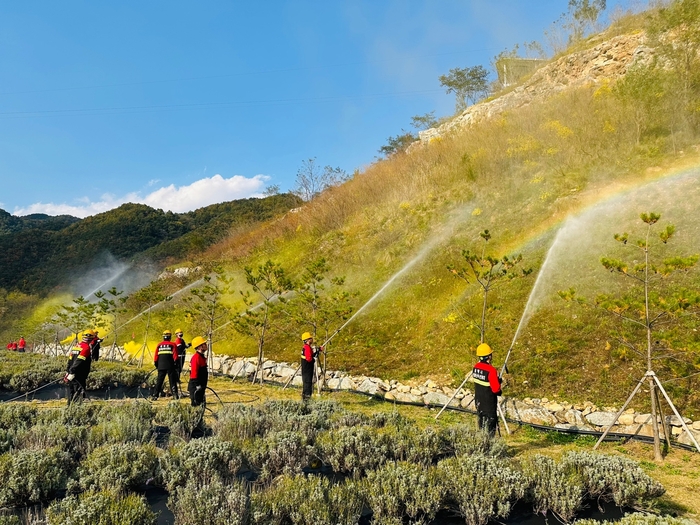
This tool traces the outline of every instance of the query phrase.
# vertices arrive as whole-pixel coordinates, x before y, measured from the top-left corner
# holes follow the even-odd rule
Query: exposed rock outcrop
[[[436,128],[432,128],[419,133],[420,141],[413,144],[411,148],[431,141],[454,130],[463,128],[478,120],[488,119],[510,110],[528,105],[534,100],[544,100],[568,88],[599,83],[616,79],[625,74],[631,65],[638,63],[647,63],[653,55],[653,50],[646,45],[645,33],[640,33],[618,36],[582,51],[572,53],[555,60],[535,71],[531,77],[513,90],[486,101],[471,106],[455,118]]]

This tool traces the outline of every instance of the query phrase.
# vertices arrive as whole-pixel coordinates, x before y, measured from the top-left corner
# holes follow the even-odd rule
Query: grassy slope
[[[494,234],[491,251],[499,255],[521,251],[528,266],[538,269],[553,238],[551,227],[609,194],[656,179],[660,170],[668,173],[682,165],[697,165],[695,155],[650,155],[634,143],[609,89],[593,87],[577,90],[477,125],[414,152],[374,164],[353,180],[306,205],[301,214],[286,217],[244,260],[258,263],[269,257],[298,272],[301,259],[322,254],[333,264],[335,274],[347,276],[348,288],[359,291],[358,308],[448,225],[454,232],[407,272],[338,336],[331,366],[385,377],[456,380],[471,366],[478,335],[461,323],[444,322],[454,304],[465,300],[475,289],[467,289],[446,271],[446,264],[459,261],[462,247],[477,248],[478,232],[488,227]],[[514,353],[512,390],[519,394],[560,396],[575,402],[583,392],[586,398],[603,403],[620,402],[637,375],[643,374],[643,362],[614,360],[605,344],[610,338],[605,320],[587,311],[575,311],[568,305],[551,296],[530,322]],[[488,339],[498,350],[497,365],[511,342],[536,274],[503,287],[492,298],[503,306],[489,331]],[[268,356],[292,360],[297,357],[295,330],[269,340]],[[220,347],[228,346],[233,353],[254,354],[254,344],[230,332]],[[599,275],[571,275],[571,287],[607,277],[601,266]],[[642,210],[634,202],[624,208],[622,220],[633,222]],[[217,257],[236,259],[235,240],[231,240],[232,251],[217,246]],[[694,400],[686,396],[680,403],[692,407]],[[676,245],[682,254],[693,246]],[[697,271],[690,278],[697,283]]]

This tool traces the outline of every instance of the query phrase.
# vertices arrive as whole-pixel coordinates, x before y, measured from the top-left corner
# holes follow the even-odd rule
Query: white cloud
[[[229,178],[225,178],[218,174],[211,177],[198,180],[187,186],[177,187],[173,185],[162,187],[144,196],[137,192],[133,192],[120,197],[109,194],[102,195],[99,200],[91,200],[87,197],[82,197],[75,200],[81,204],[35,203],[23,208],[15,208],[13,215],[25,215],[37,213],[42,213],[50,215],[71,215],[82,218],[107,211],[128,202],[146,204],[152,207],[179,213],[187,212],[216,203],[257,196],[261,194],[268,177],[264,175],[257,175],[251,178],[238,175]]]

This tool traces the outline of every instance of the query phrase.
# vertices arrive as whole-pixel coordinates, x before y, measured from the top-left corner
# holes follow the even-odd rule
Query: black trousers
[[[496,413],[488,413],[488,414],[479,412],[478,415],[478,426],[480,430],[486,430],[491,437],[495,435],[498,423],[498,418]]]
[[[87,376],[80,376],[76,375],[74,379],[68,383],[68,405],[70,405],[72,401],[76,401],[80,398],[84,399],[86,395],[86,382]]]
[[[305,399],[310,398],[313,392],[313,380],[315,360],[310,362],[305,359],[302,359],[301,362],[302,388],[302,398]]]
[[[202,388],[198,390],[197,389],[198,384],[194,380],[190,380],[188,384],[188,390],[190,397],[191,402],[191,406],[197,406],[201,405],[206,402],[205,393],[206,387],[202,386]]]
[[[176,362],[177,371],[178,377],[178,381],[180,377],[185,365],[186,355],[184,354],[178,356],[178,360]]]
[[[178,376],[177,371],[175,365],[174,365],[167,369],[158,369],[158,376],[155,388],[155,392],[154,397],[158,398],[161,394],[166,374],[168,377],[171,390],[172,394],[175,399],[179,398],[178,380]]]

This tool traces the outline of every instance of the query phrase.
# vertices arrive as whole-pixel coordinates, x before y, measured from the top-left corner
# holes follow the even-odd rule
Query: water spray
[[[248,311],[254,311],[260,308],[264,305],[266,301],[263,301],[249,309],[246,309],[246,311],[239,315],[244,315]],[[212,330],[212,333],[217,331],[225,327],[233,322],[232,320],[227,321],[227,322]],[[277,296],[277,294],[273,294],[268,301],[270,301],[274,300]]]
[[[125,273],[132,268],[132,265],[128,265],[119,272],[102,283],[95,289],[86,296],[85,297],[86,299],[97,293],[104,286],[120,277]]]
[[[548,250],[543,263],[539,271],[532,289],[530,293],[524,310],[503,364],[498,377],[502,377],[504,372],[508,373],[507,364],[509,358],[521,331],[527,324],[538,305],[539,293],[543,281],[543,277],[548,271],[554,257],[550,257],[558,246],[560,241],[571,220],[567,220],[558,231],[551,245]]]
[[[135,320],[154,309],[167,301],[163,300],[149,307],[119,326],[115,330],[121,329]],[[200,283],[204,279],[200,279],[193,282],[170,295],[169,298],[174,297]],[[105,336],[110,334],[113,330],[106,333]]]

